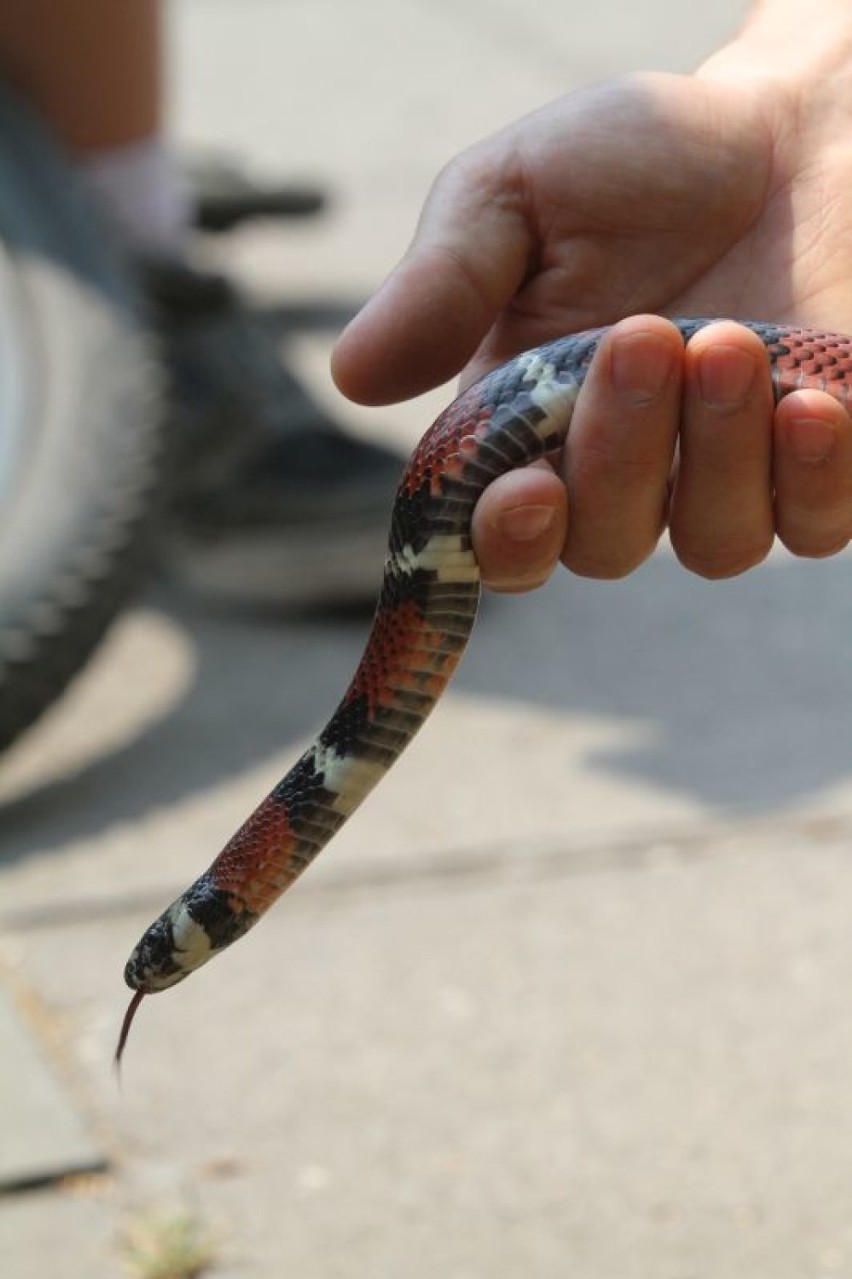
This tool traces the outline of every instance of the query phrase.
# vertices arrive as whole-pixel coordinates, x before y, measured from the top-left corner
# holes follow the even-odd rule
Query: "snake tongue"
[[[142,990],[137,990],[131,1000],[123,1019],[114,1058],[115,1071],[120,1072],[122,1057],[132,1023],[139,1006],[146,993]]]

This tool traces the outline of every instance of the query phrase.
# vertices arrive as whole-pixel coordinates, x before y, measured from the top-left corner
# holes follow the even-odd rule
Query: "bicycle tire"
[[[44,124],[0,82],[0,750],[5,749],[55,701],[86,662],[137,581],[154,508],[163,416],[159,407],[159,372],[144,330],[143,311],[128,268],[117,255],[77,181],[73,168]]]

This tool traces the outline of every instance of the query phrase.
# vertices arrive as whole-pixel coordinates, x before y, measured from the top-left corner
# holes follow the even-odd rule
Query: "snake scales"
[[[308,749],[232,837],[210,867],[158,917],[139,941],[125,968],[125,982],[136,991],[125,1016],[115,1059],[120,1059],[132,1018],[143,996],[173,986],[247,932],[312,861],[400,755],[441,696],[459,662],[474,622],[480,594],[479,572],[471,544],[471,519],[478,496],[497,476],[556,449],[565,438],[580,388],[604,329],[561,338],[514,358],[465,391],[440,415],[415,449],[402,478],[393,508],[384,578],[373,624],[360,663],[338,707]],[[852,401],[852,338],[767,323],[748,323],[767,349],[776,399],[800,387],[828,390],[846,406]],[[685,342],[711,321],[705,319],[675,320]]]

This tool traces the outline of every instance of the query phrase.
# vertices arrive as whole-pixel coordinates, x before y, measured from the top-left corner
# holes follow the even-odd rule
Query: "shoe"
[[[346,434],[327,416],[284,363],[277,332],[246,305],[226,279],[183,266],[146,264],[140,271],[170,380],[174,419],[170,426],[164,545],[168,567],[183,580],[208,595],[234,603],[299,609],[361,605],[375,600],[381,583],[392,500],[405,462],[401,455]]]
[[[329,201],[325,189],[310,183],[266,183],[257,180],[240,166],[239,162],[209,154],[185,157],[182,168],[189,188],[194,225],[200,230],[217,234],[229,232],[255,219],[301,219],[315,217],[326,209]]]

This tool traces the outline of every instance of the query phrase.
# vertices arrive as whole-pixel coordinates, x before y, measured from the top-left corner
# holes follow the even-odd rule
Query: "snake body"
[[[439,699],[460,660],[475,619],[480,592],[479,573],[471,542],[471,518],[479,495],[499,474],[525,465],[563,444],[577,397],[604,328],[558,339],[514,358],[462,393],[436,420],[413,453],[402,478],[393,508],[383,585],[365,650],[343,699],[315,740],[230,840],[209,868],[150,925],[126,964],[125,981],[136,993],[124,1021],[119,1056],[133,1015],[143,995],[173,986],[247,932],[307,867],[401,754]],[[771,324],[749,323],[767,350],[776,398],[805,386],[830,391],[846,406],[852,401],[852,338]],[[711,321],[705,319],[675,320],[685,342]]]

